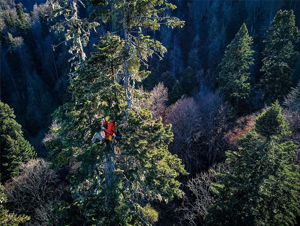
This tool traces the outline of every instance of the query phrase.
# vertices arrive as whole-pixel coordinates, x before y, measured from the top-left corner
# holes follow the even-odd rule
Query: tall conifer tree
[[[167,147],[173,138],[170,125],[165,126],[160,119],[152,119],[151,113],[146,109],[141,109],[137,103],[147,100],[149,94],[143,94],[135,89],[135,82],[146,78],[149,72],[139,70],[142,62],[146,64],[148,57],[155,53],[161,56],[166,50],[160,42],[153,40],[142,34],[142,28],[158,30],[162,22],[174,27],[184,23],[175,18],[159,16],[168,8],[176,7],[163,1],[88,1],[95,6],[100,6],[99,10],[93,12],[91,18],[107,18],[115,21],[120,21],[123,39],[114,34],[108,34],[101,38],[99,44],[95,46],[96,52],[85,62],[85,66],[78,69],[70,81],[70,90],[73,94],[73,100],[60,107],[54,115],[60,126],[55,132],[57,138],[46,143],[50,153],[49,157],[56,167],[77,162],[81,165],[69,178],[74,201],[60,206],[55,211],[65,216],[60,219],[61,225],[150,225],[157,221],[158,214],[151,206],[152,201],[169,201],[175,196],[181,196],[183,192],[179,189],[180,183],[175,179],[181,173],[186,174],[180,159],[170,154]],[[108,115],[117,123],[118,130],[123,134],[122,140],[118,141],[93,143],[92,140],[96,132],[100,131],[101,121],[97,119]],[[107,7],[100,8],[105,2]]]
[[[220,91],[225,97],[229,101],[236,104],[240,100],[247,98],[249,96],[250,88],[249,77],[250,73],[248,72],[250,64],[251,66],[254,60],[252,56],[254,51],[251,49],[252,39],[248,34],[248,30],[245,24],[243,24],[233,40],[227,47],[224,58],[223,59],[219,66],[221,70],[217,79],[219,83]]]
[[[218,184],[213,184],[213,191],[216,192],[216,200],[213,204],[206,217],[207,225],[221,226],[256,225],[294,225],[296,215],[300,213],[299,178],[300,180],[299,167],[293,163],[293,156],[295,152],[296,145],[291,141],[280,144],[276,141],[281,140],[282,136],[290,134],[288,124],[282,114],[280,105],[276,102],[257,118],[255,128],[238,140],[239,151],[228,151],[226,163],[228,164],[229,170],[217,175],[220,180]]]
[[[287,11],[280,11],[276,15],[269,29],[268,29],[266,37],[264,41],[267,44],[263,53],[265,57],[263,60],[263,65],[261,70],[264,74],[260,82],[260,86],[263,96],[262,94],[263,99],[268,103],[270,103],[276,100],[282,101],[285,96],[287,95],[291,88],[293,71],[292,67],[297,54],[294,50],[294,43],[298,41],[299,30],[295,25],[295,16],[293,10]]]
[[[1,163],[0,167],[1,177],[1,181],[5,181],[9,179],[13,176],[18,175],[19,171],[19,166],[21,163],[25,163],[36,156],[36,154],[33,148],[29,143],[29,142],[24,139],[23,134],[21,127],[15,120],[15,116],[13,110],[6,104],[0,101],[0,155]]]

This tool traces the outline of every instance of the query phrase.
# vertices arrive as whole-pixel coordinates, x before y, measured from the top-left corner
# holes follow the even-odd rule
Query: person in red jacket
[[[109,120],[109,117],[106,117],[106,122],[102,125],[106,128],[104,130],[106,134],[105,137],[105,139],[107,142],[112,140],[112,138],[113,134],[117,131],[115,131],[116,125],[114,121],[113,120]]]

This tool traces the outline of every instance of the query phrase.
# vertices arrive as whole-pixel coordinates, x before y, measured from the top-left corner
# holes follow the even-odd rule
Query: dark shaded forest
[[[138,32],[146,39],[134,39],[135,48],[149,46],[160,54],[145,52],[136,54],[143,57],[129,60],[129,73],[138,74],[136,81],[128,84],[138,91],[133,95],[141,110],[131,114],[134,119],[130,119],[124,106],[126,101],[118,103],[117,99],[127,99],[119,93],[123,85],[126,93],[126,80],[115,85],[111,79],[101,74],[105,72],[117,81],[119,75],[113,77],[123,64],[116,54],[126,58],[119,48],[127,49],[118,11],[112,11],[107,22],[100,15],[102,11],[94,12],[95,8],[110,8],[100,1],[86,0],[76,1],[79,18],[89,18],[88,23],[93,20],[100,25],[91,30],[83,50],[87,59],[84,67],[77,62],[77,57],[82,61],[83,54],[72,47],[73,36],[66,41],[66,30],[56,25],[65,19],[63,13],[55,17],[48,1],[35,1],[0,0],[1,88],[1,161],[1,189],[8,198],[4,207],[19,216],[20,225],[262,225],[300,225],[298,217],[300,206],[299,198],[300,92],[300,46],[299,42],[300,2],[296,0],[256,0],[246,1],[220,0],[168,1],[178,7],[173,10],[166,8],[164,12],[170,18],[177,18],[185,23],[181,28],[179,22],[173,29],[169,26],[144,25]],[[146,198],[135,195],[130,196],[132,201],[139,204],[132,207],[120,198],[105,201],[121,204],[111,211],[99,206],[103,199],[90,201],[81,206],[76,204],[88,192],[80,189],[92,180],[89,166],[98,165],[92,158],[98,154],[96,145],[78,144],[74,140],[88,140],[100,126],[99,122],[89,121],[92,126],[85,124],[90,118],[94,114],[101,119],[108,115],[119,123],[126,117],[124,134],[135,131],[131,139],[135,146],[123,143],[111,154],[102,141],[103,152],[112,158],[123,155],[122,150],[139,153],[140,157],[136,157],[136,167],[144,169],[143,157],[147,170],[152,168],[151,164],[159,167],[148,173],[161,178],[162,169],[169,181],[165,187],[154,188],[140,185],[139,194],[144,192]],[[164,150],[168,147],[164,155],[167,162],[153,162],[159,158],[149,150]],[[163,144],[149,138],[137,128],[145,128],[160,139]],[[125,163],[132,167],[134,161],[124,152],[125,159],[120,160],[120,172]],[[144,181],[138,171],[136,176],[125,175],[130,179]],[[98,219],[92,210],[98,208],[105,214]],[[91,102],[102,103],[97,96],[102,96],[107,103],[95,107]],[[88,158],[77,158],[85,148],[89,154]],[[85,113],[76,115],[71,109],[79,111],[78,106],[83,106]],[[104,82],[97,84],[97,77],[89,73],[94,70]],[[117,182],[119,170],[108,179]],[[111,60],[110,66],[97,64]],[[149,70],[148,76],[136,71]],[[155,191],[163,189],[165,197]],[[10,153],[20,156],[15,161]],[[79,216],[73,221],[66,221],[73,216]],[[71,132],[76,139],[72,140],[68,138]],[[104,198],[112,195],[105,190]],[[128,219],[121,219],[121,215],[129,215]],[[95,185],[96,195],[101,186]],[[144,148],[153,156],[143,153]],[[168,189],[172,190],[172,194],[165,194]],[[166,53],[156,40],[166,48]],[[157,8],[161,7],[157,2],[153,1]],[[114,94],[106,94],[110,88]],[[77,116],[79,121],[71,123]],[[67,10],[67,15],[75,12]],[[41,187],[36,191],[36,183]],[[93,96],[97,89],[102,90]],[[104,49],[111,52],[103,54]],[[73,147],[75,154],[70,154]]]

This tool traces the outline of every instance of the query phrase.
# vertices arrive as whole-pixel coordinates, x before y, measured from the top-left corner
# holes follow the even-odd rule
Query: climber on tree
[[[106,121],[103,125],[105,133],[106,134],[105,137],[106,142],[111,141],[112,141],[112,138],[113,134],[117,131],[115,131],[116,125],[114,121],[109,119],[111,118],[108,115],[105,119]]]

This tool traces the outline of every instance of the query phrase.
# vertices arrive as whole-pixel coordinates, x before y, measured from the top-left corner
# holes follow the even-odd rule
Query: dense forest
[[[299,43],[300,4],[299,0],[185,0],[41,0],[36,2],[27,0],[0,0],[1,89],[0,94],[0,225],[197,225],[227,226],[252,225],[300,225],[300,64]]]

